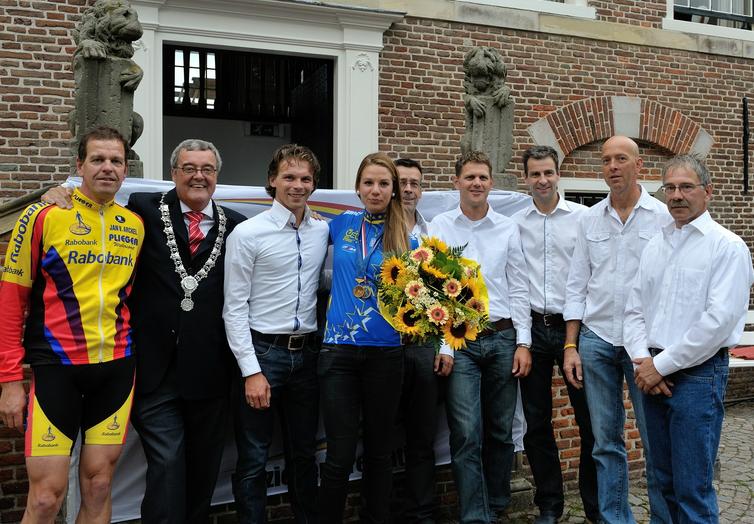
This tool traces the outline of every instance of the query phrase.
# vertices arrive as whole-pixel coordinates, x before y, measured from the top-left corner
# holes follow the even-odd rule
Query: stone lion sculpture
[[[74,143],[75,149],[81,136],[88,130],[100,125],[107,125],[118,129],[132,146],[136,142],[143,128],[143,118],[133,111],[133,94],[143,77],[143,70],[131,59],[134,53],[133,43],[141,37],[143,32],[135,11],[126,0],[97,0],[95,4],[87,9],[73,35],[77,47],[74,53],[75,107],[69,118],[71,131],[75,138]],[[139,159],[133,151],[130,159]]]
[[[488,154],[492,163],[496,185],[506,187],[510,185],[504,172],[512,154],[513,111],[514,106],[510,89],[505,83],[507,69],[499,53],[494,49],[487,47],[476,47],[467,53],[464,60],[464,93],[463,98],[466,116],[466,128],[461,143],[461,151],[480,150]],[[513,177],[513,188],[515,188],[515,177]]]

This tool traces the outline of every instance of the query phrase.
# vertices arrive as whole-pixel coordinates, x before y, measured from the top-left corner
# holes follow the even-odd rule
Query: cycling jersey
[[[0,307],[4,313],[0,317],[0,383],[22,379],[22,360],[32,365],[75,365],[107,362],[128,356],[132,353],[130,313],[125,301],[131,289],[137,259],[144,237],[144,226],[139,216],[112,201],[103,205],[94,202],[76,190],[72,196],[73,208],[68,210],[42,203],[35,203],[26,208],[18,220],[11,237],[0,281]],[[24,313],[28,308],[26,327],[23,333]]]

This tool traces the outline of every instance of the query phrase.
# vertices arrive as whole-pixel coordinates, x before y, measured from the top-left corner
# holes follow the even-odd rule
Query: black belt
[[[531,310],[531,316],[534,321],[539,322],[543,324],[547,327],[561,327],[565,325],[565,321],[562,314],[544,314]]]
[[[498,320],[494,322],[490,322],[486,328],[479,333],[478,337],[484,337],[495,333],[504,330],[513,328],[513,324],[511,318],[504,318]]]
[[[300,351],[308,343],[314,342],[316,337],[316,332],[301,334],[264,334],[252,329],[251,332],[253,338],[276,346],[286,348],[290,351]]]
[[[648,350],[651,356],[655,357],[664,351],[664,348],[649,347]],[[728,351],[729,347],[723,347],[718,350],[711,358],[717,356],[724,356]]]

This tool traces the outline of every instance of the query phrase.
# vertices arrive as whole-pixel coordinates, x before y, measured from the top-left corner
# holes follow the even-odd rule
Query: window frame
[[[749,41],[754,41],[754,8],[753,4],[752,17],[742,17],[736,15],[719,12],[693,8],[679,7],[675,6],[674,0],[666,0],[666,16],[662,21],[662,28],[664,29],[721,38],[728,38]],[[718,14],[723,16],[716,17],[719,18],[737,20],[740,18],[750,19],[752,24],[752,29],[741,29],[681,20],[676,20],[675,15],[676,9],[693,14],[708,16]]]

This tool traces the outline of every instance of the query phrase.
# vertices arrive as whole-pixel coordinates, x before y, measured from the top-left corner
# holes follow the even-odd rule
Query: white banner
[[[122,455],[116,469],[112,487],[113,503],[112,522],[120,522],[139,518],[141,502],[145,487],[146,462],[137,434],[129,425],[129,431]],[[218,185],[214,195],[215,201],[250,217],[271,207],[271,199],[263,187]],[[329,220],[348,209],[358,209],[362,207],[353,190],[333,190],[321,189],[314,192],[309,200],[310,207]],[[231,424],[228,424],[226,443],[217,485],[213,498],[213,505],[233,502],[230,479],[235,467],[236,455]],[[458,205],[458,191],[425,191],[417,207],[426,220],[430,221],[433,217]],[[268,483],[268,495],[288,491],[283,479],[284,461],[281,441],[277,433],[270,451],[267,467]],[[509,216],[528,205],[530,197],[521,193],[496,190],[490,193],[489,202],[497,212]],[[131,192],[166,192],[174,187],[173,182],[137,179],[127,179],[116,197],[117,202],[125,205]],[[75,523],[76,511],[70,511],[79,506],[78,475],[78,455],[79,439],[71,464],[67,502],[68,513],[66,522]],[[437,465],[450,463],[447,425],[443,409],[437,428],[435,447]],[[519,399],[513,431],[513,436],[517,452],[523,449],[524,421]],[[402,471],[406,461],[402,440],[393,453],[393,460],[396,471]],[[317,464],[325,460],[325,441],[324,432],[321,426],[318,433]],[[361,478],[362,451],[359,446],[351,480]],[[68,181],[68,185],[80,185],[80,179],[72,176]],[[279,432],[279,423],[274,426]]]

